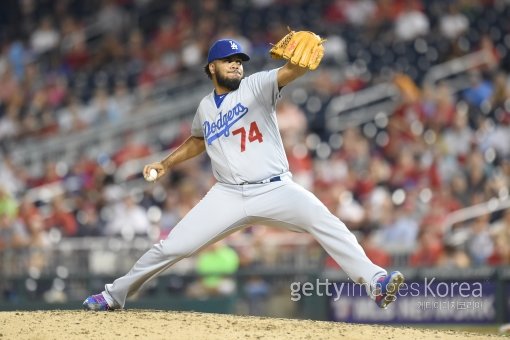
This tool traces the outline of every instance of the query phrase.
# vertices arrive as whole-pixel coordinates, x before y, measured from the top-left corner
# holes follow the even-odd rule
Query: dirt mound
[[[94,338],[119,339],[260,339],[425,339],[495,339],[504,337],[472,334],[461,332],[392,327],[375,325],[363,325],[304,320],[265,318],[201,313],[136,310],[127,310],[111,312],[96,312],[56,310],[54,311],[34,311],[0,312],[0,339],[90,339]]]

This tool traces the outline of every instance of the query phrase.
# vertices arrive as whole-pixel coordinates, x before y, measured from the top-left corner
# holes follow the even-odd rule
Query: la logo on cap
[[[250,60],[250,58],[245,52],[244,54],[242,46],[236,40],[232,39],[220,39],[213,44],[210,49],[208,55],[208,63],[209,63],[215,60],[226,58],[233,55],[240,56],[241,60],[246,61]]]

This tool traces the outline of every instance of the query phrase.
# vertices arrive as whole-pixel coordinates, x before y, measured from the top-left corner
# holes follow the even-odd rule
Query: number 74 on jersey
[[[234,135],[240,135],[241,139],[240,148],[243,153],[246,149],[246,140],[247,138],[250,143],[257,141],[260,143],[264,142],[263,141],[263,136],[260,131],[255,121],[254,121],[250,123],[248,134],[245,128],[246,127],[242,127],[232,131],[233,136]]]

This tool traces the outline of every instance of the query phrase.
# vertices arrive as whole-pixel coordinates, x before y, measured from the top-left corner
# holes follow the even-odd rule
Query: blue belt
[[[276,176],[271,178],[270,178],[269,182],[274,182],[281,181],[281,180],[280,176]]]
[[[240,185],[253,184],[263,184],[273,182],[281,181],[281,177],[279,176],[274,176],[276,177],[272,177],[259,182],[246,182],[240,183]]]

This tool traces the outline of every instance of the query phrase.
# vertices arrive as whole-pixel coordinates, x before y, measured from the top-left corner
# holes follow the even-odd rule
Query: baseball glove
[[[288,60],[293,64],[312,70],[316,69],[320,63],[324,53],[323,39],[315,33],[308,31],[300,31],[296,32],[289,29],[290,32],[271,48],[270,54],[273,59],[283,59]]]

